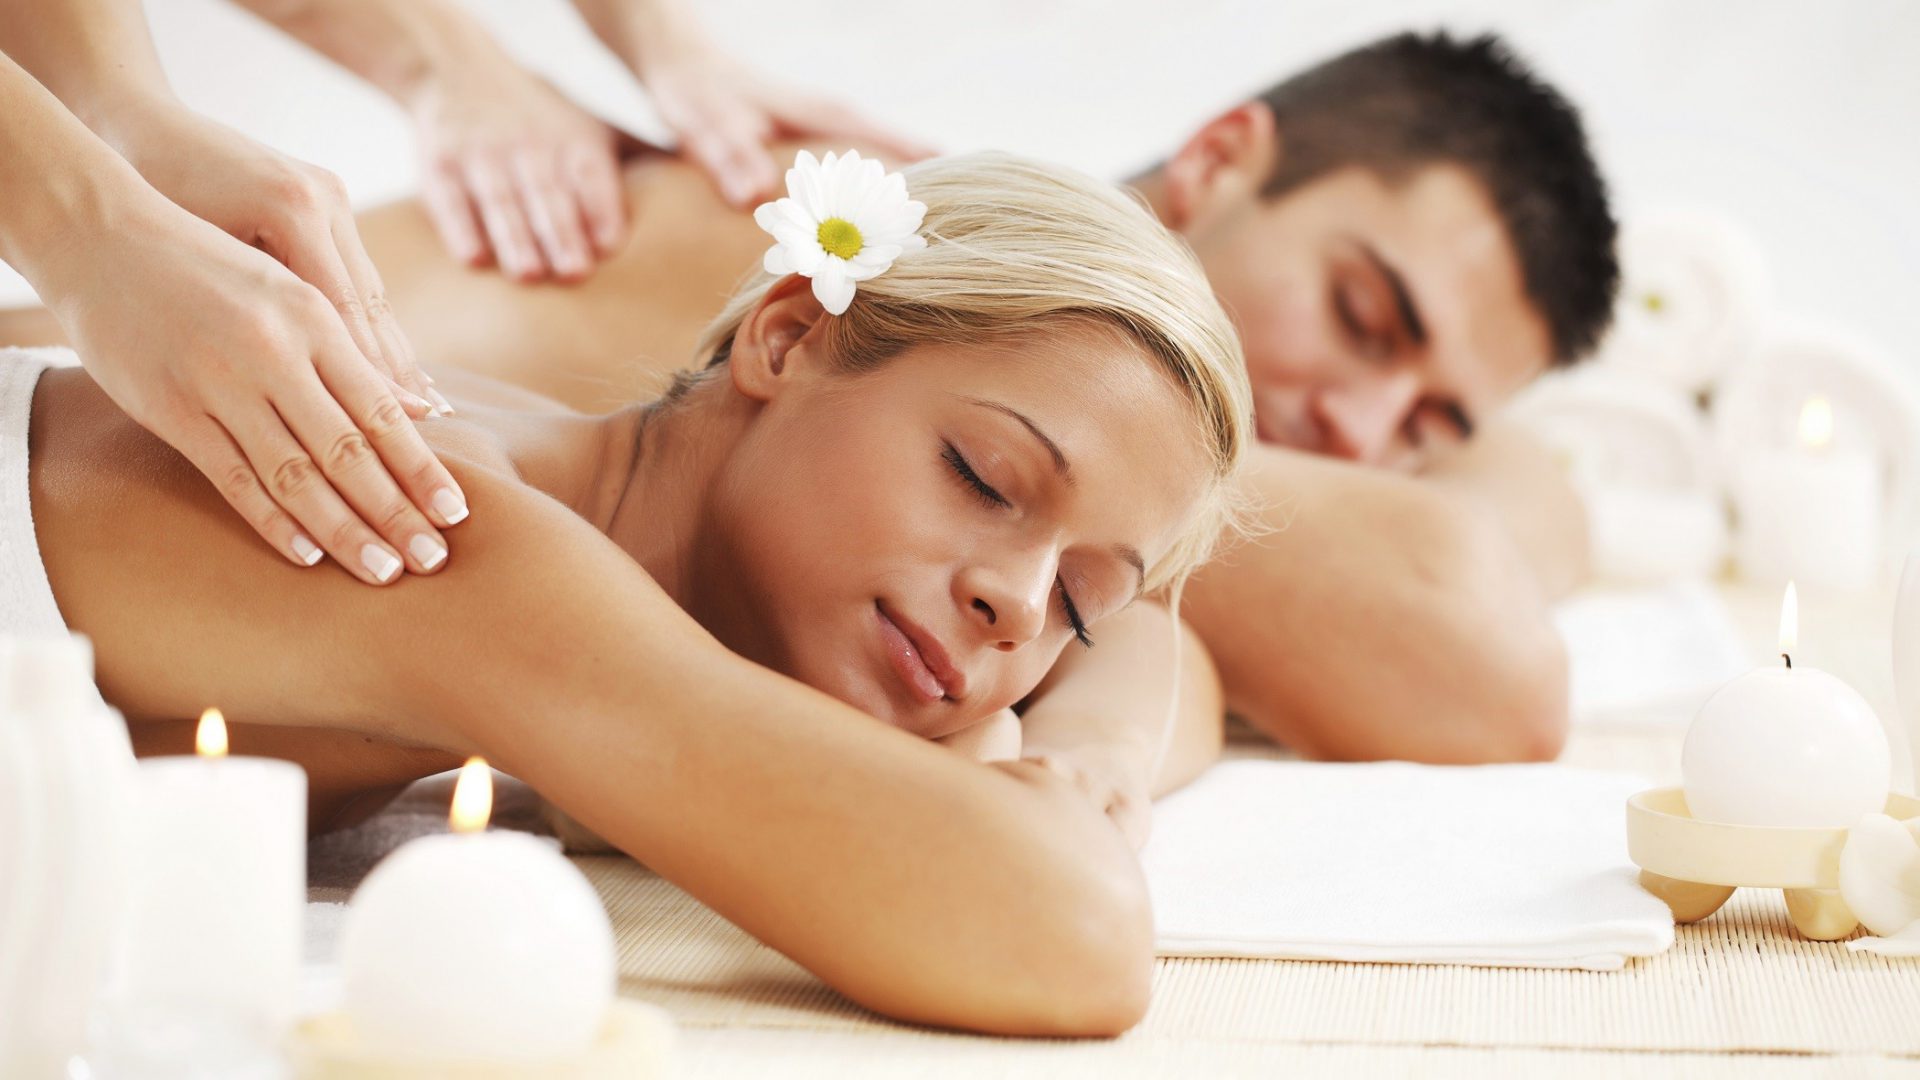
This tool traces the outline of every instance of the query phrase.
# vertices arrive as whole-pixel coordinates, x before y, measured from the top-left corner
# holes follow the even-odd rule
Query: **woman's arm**
[[[1141,872],[1124,841],[1072,786],[1029,762],[983,767],[730,653],[671,602],[629,557],[567,509],[501,473],[474,466],[453,439],[473,427],[455,420],[431,426],[477,510],[446,570],[374,593],[333,570],[299,571],[262,552],[199,476],[119,416],[78,372],[45,375],[35,402],[33,508],[49,576],[69,626],[94,638],[103,693],[134,720],[187,717],[215,703],[234,721],[365,731],[394,741],[486,755],[586,825],[862,1004],[902,1019],[1009,1034],[1103,1035],[1127,1029],[1144,1012],[1152,964],[1151,920]]]
[[[1223,702],[1219,677],[1204,646],[1162,603],[1142,601],[1100,624],[1092,650],[1071,646],[1031,698],[1023,717],[1023,756],[1051,762],[1083,786],[1136,846],[1147,839],[1151,800],[1189,782],[1217,758],[1223,741]]]

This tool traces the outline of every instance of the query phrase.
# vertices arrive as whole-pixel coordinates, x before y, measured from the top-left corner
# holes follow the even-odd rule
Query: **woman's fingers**
[[[197,469],[209,478],[227,501],[255,531],[291,561],[300,566],[314,566],[326,555],[312,537],[312,530],[297,522],[266,490],[253,464],[222,425],[210,416],[201,416],[176,438],[169,439]]]
[[[490,157],[473,157],[466,162],[465,175],[468,191],[477,209],[497,260],[505,273],[519,281],[532,281],[544,276],[547,270],[520,202],[515,184],[505,167]]]
[[[611,145],[593,146],[576,143],[563,149],[559,166],[566,182],[578,197],[597,254],[604,257],[617,251],[625,236],[627,224],[627,205],[617,157]]]
[[[411,345],[400,328],[385,294],[383,281],[365,249],[353,219],[344,206],[336,212],[332,225],[332,238],[357,293],[368,324],[385,360],[385,367],[394,384],[417,398],[428,396],[428,389],[419,371]]]
[[[532,231],[542,250],[546,262],[563,280],[578,280],[587,274],[593,263],[592,252],[583,224],[583,213],[572,187],[565,182],[551,156],[544,152],[536,151],[517,155],[513,163],[516,185]]]
[[[729,118],[712,120],[682,131],[684,149],[713,179],[725,200],[733,206],[743,208],[772,189],[779,176],[779,171],[764,144],[765,133],[754,124]]]
[[[329,517],[320,544],[345,564],[365,570],[367,580],[383,583],[399,575],[401,560],[416,572],[431,572],[444,563],[448,549],[434,522],[450,526],[466,517],[466,504],[458,485],[430,451],[381,381],[348,353],[338,341],[315,357],[320,380],[301,383],[273,396],[274,407],[319,473],[352,511],[353,521],[343,521],[337,513]],[[362,530],[370,530],[383,545],[371,548]]]
[[[935,155],[935,149],[869,120],[863,115],[837,102],[820,98],[770,96],[770,109],[780,134],[798,138],[817,137],[837,138],[871,146],[901,163],[916,161]]]
[[[453,257],[469,266],[484,266],[493,254],[482,229],[464,180],[464,170],[458,163],[437,159],[423,169],[422,196],[431,221]]]

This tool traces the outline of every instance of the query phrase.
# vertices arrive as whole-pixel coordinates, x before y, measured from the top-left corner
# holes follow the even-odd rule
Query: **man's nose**
[[[1383,373],[1321,389],[1314,397],[1313,410],[1325,436],[1325,449],[1330,455],[1370,464],[1382,460],[1420,395],[1421,386],[1417,373],[1403,370]]]

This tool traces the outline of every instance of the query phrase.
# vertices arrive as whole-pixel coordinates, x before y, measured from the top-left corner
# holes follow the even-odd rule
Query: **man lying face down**
[[[1351,51],[1282,82],[1206,124],[1165,162],[1134,182],[1165,222],[1183,233],[1201,257],[1217,293],[1236,316],[1255,389],[1260,432],[1266,442],[1372,464],[1414,469],[1467,439],[1506,399],[1550,366],[1574,362],[1593,346],[1609,320],[1618,273],[1607,197],[1574,109],[1495,39],[1404,34]]]
[[[1272,532],[1231,552],[1193,579],[1183,611],[1221,669],[1230,708],[1264,733],[1310,757],[1468,762],[1553,758],[1566,735],[1566,660],[1548,606],[1584,575],[1585,525],[1577,500],[1543,453],[1497,421],[1499,406],[1549,367],[1576,361],[1605,330],[1618,275],[1608,200],[1575,109],[1496,39],[1404,34],[1363,46],[1290,78],[1208,122],[1134,186],[1164,221],[1186,236],[1243,336],[1261,436],[1246,481]],[[717,197],[700,169],[671,155],[648,154],[627,162],[624,179],[634,224],[624,246],[579,285],[527,287],[449,260],[417,201],[363,213],[361,230],[421,361],[447,382],[462,368],[495,376],[581,409],[608,410],[632,401],[646,380],[687,366],[700,331],[767,246],[764,232]],[[0,316],[0,339],[29,344],[47,337],[32,316]]]

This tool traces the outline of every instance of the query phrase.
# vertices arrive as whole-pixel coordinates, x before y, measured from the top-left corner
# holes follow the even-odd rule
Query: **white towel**
[[[1542,378],[1513,404],[1509,415],[1545,442],[1567,471],[1587,510],[1594,573],[1604,581],[1657,582],[1718,574],[1727,554],[1728,528],[1715,447],[1703,414],[1691,398],[1647,375],[1599,364]]]
[[[1554,622],[1568,648],[1571,712],[1576,724],[1685,725],[1709,696],[1729,680],[1755,667],[1761,660],[1744,645],[1720,596],[1704,582],[1692,581],[1656,588],[1584,590],[1554,607]]]
[[[1357,765],[1231,760],[1156,806],[1153,837],[1143,855],[1161,954],[1612,970],[1631,957],[1655,955],[1673,944],[1673,918],[1664,903],[1640,888],[1625,846],[1625,801],[1646,785],[1634,776],[1549,765],[1442,767],[1395,763]]]
[[[1758,246],[1741,227],[1717,213],[1698,210],[1668,209],[1625,222],[1620,239],[1622,276],[1613,325],[1599,352],[1600,363],[1643,372],[1690,395],[1706,389],[1724,372],[1744,361],[1769,292],[1766,261]]]

